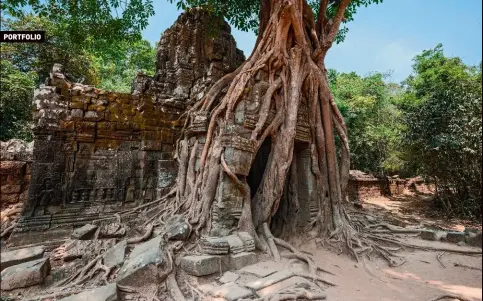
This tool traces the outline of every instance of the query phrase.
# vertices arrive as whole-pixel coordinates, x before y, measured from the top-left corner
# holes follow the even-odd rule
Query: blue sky
[[[354,71],[363,76],[374,71],[384,72],[392,71],[392,76],[390,80],[397,82],[404,80],[411,72],[412,58],[423,50],[435,47],[439,43],[443,44],[446,56],[460,56],[466,64],[478,65],[482,59],[482,0],[385,0],[382,4],[370,6],[359,10],[353,22],[347,25],[350,30],[343,44],[336,45],[330,50],[326,60],[327,67],[336,69],[341,72],[349,72]],[[162,32],[174,23],[181,11],[177,11],[176,6],[165,0],[156,0],[155,5],[156,15],[149,20],[149,25],[143,32],[143,37],[154,44],[158,41]],[[244,32],[231,28],[239,49],[243,50],[246,56],[250,54],[254,45],[256,38],[252,32]]]

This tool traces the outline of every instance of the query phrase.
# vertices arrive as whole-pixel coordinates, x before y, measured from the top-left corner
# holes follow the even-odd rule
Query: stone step
[[[2,252],[0,256],[0,271],[11,266],[17,265],[26,262],[42,258],[45,251],[45,246],[34,246],[36,247],[24,248],[20,249],[6,252]]]
[[[16,265],[11,266],[5,269],[1,273],[1,286],[2,290],[12,290],[18,288],[23,288],[43,283],[44,279],[49,275],[50,271],[50,263],[49,258],[43,258],[32,261],[26,262]]]

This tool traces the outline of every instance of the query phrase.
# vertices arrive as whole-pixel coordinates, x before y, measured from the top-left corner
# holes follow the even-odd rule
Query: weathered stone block
[[[6,185],[2,185],[1,188],[1,194],[17,194],[21,192],[22,185],[12,185],[8,184]]]
[[[463,241],[465,241],[465,233],[463,232],[448,232],[446,238],[446,239],[448,242],[457,243]]]
[[[24,173],[25,171],[26,164],[25,162],[15,161],[2,161],[4,160],[0,161],[0,174],[3,175],[19,175]]]
[[[68,131],[70,132],[75,130],[75,121],[71,120],[61,120],[60,123],[60,129],[64,131]]]
[[[42,283],[47,276],[50,272],[50,263],[49,258],[44,258],[8,267],[1,272],[1,286],[2,290],[10,290],[18,288],[22,288]]]
[[[100,121],[104,119],[104,113],[99,111],[87,111],[85,114],[84,119],[88,121]]]
[[[186,240],[189,236],[191,227],[184,217],[183,215],[174,215],[166,219],[164,228],[165,228],[164,232],[166,233],[166,237],[170,240]]]
[[[25,248],[7,252],[1,252],[0,263],[0,270],[19,264],[30,261],[42,258],[45,251],[45,246],[36,246],[38,247]]]
[[[10,204],[17,203],[19,199],[19,195],[17,194],[3,194],[2,192],[0,199],[3,204]]]
[[[251,252],[241,252],[243,253],[234,254],[230,254],[228,257],[228,265],[230,269],[233,269],[237,270],[249,265],[251,265],[257,262],[257,257],[255,253]],[[226,257],[222,260],[226,263]]]
[[[161,236],[159,236],[150,240],[135,247],[129,256],[129,258],[120,269],[117,278],[117,283],[121,285],[127,285],[135,287],[140,287],[149,284],[157,284],[159,281],[158,277],[164,269],[167,269],[168,261],[163,241]]]
[[[228,271],[223,274],[223,276],[219,279],[219,283],[220,282],[224,284],[234,282],[241,276],[237,274],[229,271]]]
[[[123,263],[125,258],[127,247],[127,242],[128,241],[124,240],[117,244],[106,251],[103,257],[103,264],[110,268],[113,268]]]
[[[118,300],[117,297],[117,292],[116,283],[112,283],[107,285],[96,288],[95,289],[79,293],[80,294],[73,295],[66,298],[60,299],[60,301],[114,301]]]
[[[468,245],[476,247],[482,247],[482,232],[476,232],[478,233],[470,232],[466,237],[465,241]]]
[[[436,231],[430,230],[422,230],[420,234],[421,238],[425,240],[436,241],[440,239],[440,237]]]
[[[98,227],[94,225],[88,224],[74,230],[71,236],[72,239],[76,239],[83,240],[92,239],[93,236]]]
[[[181,259],[180,266],[187,274],[195,276],[204,276],[212,274],[220,271],[221,267],[221,258],[217,256],[207,255],[194,255],[192,256],[186,256]]]
[[[83,120],[84,115],[84,111],[81,109],[73,109],[71,110],[70,119],[72,120],[79,121]]]

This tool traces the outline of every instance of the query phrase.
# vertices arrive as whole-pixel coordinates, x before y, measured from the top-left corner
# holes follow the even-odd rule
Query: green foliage
[[[22,72],[16,68],[13,64],[6,60],[0,60],[1,65],[0,74],[1,93],[0,94],[0,140],[6,140],[14,138],[18,138],[27,140],[31,140],[30,121],[32,117],[31,103],[37,77],[35,72]]]
[[[176,3],[177,7],[184,10],[194,7],[202,7],[218,16],[222,16],[227,19],[230,23],[238,29],[245,31],[253,31],[258,34],[260,4],[260,0],[168,0],[172,3]],[[358,8],[362,6],[368,7],[371,4],[377,4],[382,3],[383,0],[352,0],[349,6],[346,10],[343,23],[346,23],[354,20],[354,16]],[[307,0],[308,3],[312,8],[316,16],[320,8],[320,1],[316,0]],[[348,31],[348,27],[342,27],[339,32],[338,36],[336,38],[336,42],[339,43],[343,41]],[[333,17],[337,10],[337,6],[329,5],[326,13],[328,17]]]
[[[31,14],[25,14],[18,18],[3,19],[2,29],[11,30],[46,30],[46,42],[41,44],[23,43],[1,44],[2,76],[6,82],[1,84],[2,104],[2,134],[0,139],[21,138],[26,138],[29,134],[27,125],[31,119],[30,103],[32,99],[33,89],[44,81],[48,77],[54,63],[59,63],[64,66],[66,74],[70,76],[72,81],[95,85],[103,89],[124,92],[130,92],[132,83],[137,71],[141,71],[149,75],[153,75],[155,68],[155,48],[151,46],[149,42],[143,40],[129,41],[120,40],[112,43],[107,47],[100,50],[89,48],[89,44],[82,44],[65,30],[69,25],[65,23],[55,23],[45,17],[35,16]],[[97,36],[86,37],[90,40],[95,40]],[[10,94],[9,98],[3,98]]]
[[[26,11],[30,11],[39,16],[57,24],[63,24],[63,32],[69,36],[80,45],[86,45],[91,49],[102,51],[110,46],[111,43],[121,41],[135,41],[140,39],[141,30],[145,28],[148,24],[148,18],[154,14],[152,0],[85,0],[79,1],[57,0],[10,0],[1,2],[0,9],[5,13],[15,18],[23,18]]]
[[[436,48],[425,51],[414,59],[413,74],[406,82],[406,91],[400,106],[404,109],[404,121],[406,128],[404,139],[406,150],[407,159],[413,172],[432,178],[436,184],[440,203],[447,212],[462,215],[468,217],[481,217],[482,178],[482,104],[481,63],[479,68],[467,66],[458,58],[449,58],[444,56],[442,46],[438,44]]]
[[[155,63],[156,49],[150,45],[148,41],[143,40],[130,44],[122,44],[119,52],[124,55],[117,58],[106,59],[101,57],[95,57],[94,66],[98,73],[100,84],[97,86],[102,89],[121,92],[131,92],[132,82],[138,71],[142,72],[150,76],[153,76],[155,71]]]
[[[97,80],[96,75],[91,68],[93,59],[93,55],[89,53],[74,40],[68,33],[64,31],[66,24],[62,23],[55,23],[45,18],[28,14],[20,18],[2,20],[2,28],[6,30],[46,30],[46,42],[41,44],[27,43],[14,43],[1,45],[1,56],[2,60],[8,60],[19,70],[25,72],[36,72],[39,82],[43,82],[48,75],[54,63],[61,63],[75,80],[91,84],[96,84]]]
[[[399,138],[402,128],[400,120],[401,113],[395,105],[395,99],[399,94],[396,86],[384,83],[387,74],[375,73],[365,77],[360,76],[354,73],[338,74],[333,70],[329,70],[329,80],[335,100],[345,120],[348,129],[351,154],[351,168],[372,172],[388,173],[399,171],[403,164],[398,151]]]

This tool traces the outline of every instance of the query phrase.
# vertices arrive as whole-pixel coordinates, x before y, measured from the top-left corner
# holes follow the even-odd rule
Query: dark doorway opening
[[[257,190],[261,183],[271,149],[271,140],[268,136],[262,144],[259,149],[256,155],[250,170],[247,178],[247,182],[250,188],[251,194],[251,198],[253,198]]]

